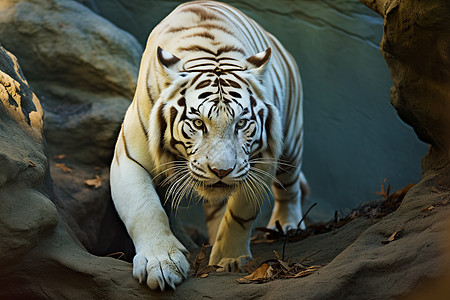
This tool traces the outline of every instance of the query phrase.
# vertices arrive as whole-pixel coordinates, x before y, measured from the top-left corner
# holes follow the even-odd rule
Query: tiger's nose
[[[227,169],[226,170],[213,168],[210,167],[210,171],[215,174],[215,175],[221,179],[223,178],[233,171],[233,168]]]

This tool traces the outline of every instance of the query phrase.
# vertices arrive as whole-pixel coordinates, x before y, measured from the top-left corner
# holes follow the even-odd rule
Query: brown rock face
[[[41,238],[55,227],[57,223],[57,215],[55,206],[48,197],[51,190],[48,174],[48,164],[46,156],[46,151],[43,141],[43,122],[42,118],[43,110],[37,98],[28,86],[15,57],[0,46],[0,185],[0,235],[2,239],[0,243],[0,265],[8,264],[22,256],[37,244]]]
[[[391,90],[391,102],[398,112],[399,116],[407,123],[412,126],[420,139],[434,146],[435,150],[447,153],[450,147],[450,17],[450,2],[439,0],[424,1],[402,0],[380,0],[376,1],[360,0],[365,4],[381,15],[384,19],[384,33],[380,48],[383,55],[390,69],[394,85]]]

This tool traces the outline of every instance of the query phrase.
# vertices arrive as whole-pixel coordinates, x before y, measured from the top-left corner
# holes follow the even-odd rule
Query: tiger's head
[[[164,182],[170,184],[168,191],[169,196],[181,198],[181,194],[188,194],[194,190],[206,200],[214,202],[224,200],[234,191],[239,188],[252,189],[259,187],[264,190],[263,182],[269,174],[266,170],[276,162],[281,150],[282,137],[280,116],[278,110],[265,99],[264,75],[271,55],[270,49],[252,56],[242,61],[223,55],[213,56],[206,56],[184,61],[158,47],[157,54],[161,69],[167,77],[166,87],[153,107],[150,117],[150,131],[149,146],[156,166],[160,168],[159,172],[165,172],[167,177]]]

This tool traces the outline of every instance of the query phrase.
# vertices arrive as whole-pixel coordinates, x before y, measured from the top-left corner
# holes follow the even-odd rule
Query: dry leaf
[[[260,267],[254,270],[251,274],[237,280],[240,283],[262,283],[277,279],[285,279],[303,277],[311,274],[317,270],[321,268],[321,266],[306,266],[301,263],[290,263],[280,259],[277,252],[273,251],[277,258],[273,259],[265,260]]]
[[[301,271],[293,276],[293,278],[295,278],[304,277],[309,275],[313,273],[321,268],[321,266],[314,265],[309,267],[305,270]]]
[[[431,192],[435,193],[439,193],[439,190],[434,186],[432,186],[428,188]]]
[[[66,156],[66,154],[58,154],[60,155],[55,155],[54,158],[58,160],[64,159]]]
[[[385,187],[385,183],[387,180],[387,178],[385,178],[382,183],[381,186],[381,190],[380,192],[376,192],[374,193],[381,196],[386,200],[390,199],[389,198],[389,195],[391,186],[389,184],[386,192]]]
[[[280,259],[278,259],[278,261],[283,268],[287,271],[290,271],[291,268],[289,267],[288,263],[287,263],[284,261]]]
[[[197,277],[200,276],[206,272],[202,272],[207,268],[208,264],[207,257],[208,257],[207,253],[208,249],[212,246],[206,245],[202,245],[202,247],[200,251],[196,256],[194,261],[193,261],[191,265],[191,269],[193,274],[193,276]]]
[[[112,257],[117,259],[121,259],[126,260],[126,256],[124,252],[118,251],[120,252],[115,252],[110,254],[104,255],[107,257]]]
[[[251,274],[237,280],[240,283],[263,282],[268,279],[268,271],[270,267],[268,263],[264,263],[252,273]]]
[[[433,210],[435,207],[434,205],[430,205],[430,206],[425,207],[421,209],[421,212],[424,212]]]
[[[281,260],[281,258],[276,250],[273,250],[273,252],[275,256],[278,260]]]
[[[407,186],[396,191],[391,195],[391,198],[396,198],[403,199],[406,194],[411,188],[415,186],[414,182],[407,185]]]
[[[253,259],[249,261],[243,266],[242,267],[243,271],[247,273],[252,273],[256,268],[256,264],[260,257]]]
[[[24,159],[26,160],[24,160],[28,165],[30,167],[36,167],[36,164],[32,161]]]
[[[72,169],[71,169],[68,167],[63,163],[56,163],[55,166],[56,167],[60,168],[64,173],[72,173]]]
[[[216,272],[217,269],[221,268],[220,266],[216,265],[208,265],[208,266],[204,268],[196,274],[196,278],[197,277],[205,278],[206,277],[210,274]]]
[[[402,228],[401,230],[399,230],[393,233],[387,240],[383,241],[380,242],[383,244],[387,244],[393,241],[398,238],[400,234],[403,230]]]
[[[391,194],[390,193],[390,189],[391,187],[389,183],[387,190],[385,190],[385,184],[387,180],[387,178],[385,178],[382,183],[381,186],[381,190],[380,192],[376,192],[374,193],[383,197],[385,201],[399,200],[399,201],[403,200],[403,199],[406,194],[415,184],[412,183],[407,186],[396,191]]]
[[[92,179],[86,179],[84,183],[88,186],[93,188],[96,189],[100,188],[102,185],[102,180],[104,180],[97,175],[96,174],[96,178]]]

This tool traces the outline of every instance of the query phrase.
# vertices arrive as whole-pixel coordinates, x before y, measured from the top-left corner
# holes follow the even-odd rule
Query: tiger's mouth
[[[210,188],[218,188],[225,189],[232,188],[232,186],[221,181],[218,181],[217,183],[210,185],[207,186]]]
[[[217,203],[225,201],[231,194],[235,190],[237,186],[236,184],[228,184],[222,181],[219,181],[213,184],[208,184],[196,186],[196,190],[199,195],[206,201],[210,201],[213,203]]]

